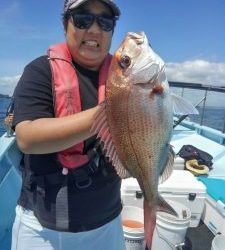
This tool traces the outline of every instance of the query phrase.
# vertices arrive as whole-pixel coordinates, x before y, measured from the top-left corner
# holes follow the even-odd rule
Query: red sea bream
[[[165,66],[163,61],[152,49],[145,34],[141,33],[128,33],[121,45],[113,56],[106,85],[105,100],[101,107],[101,110],[96,117],[92,130],[96,132],[103,142],[106,153],[121,178],[132,176],[136,178],[144,194],[144,217],[145,239],[148,247],[151,246],[152,237],[156,221],[156,211],[158,210],[167,212],[176,215],[175,210],[158,194],[157,190],[159,181],[163,181],[169,177],[172,171],[174,155],[170,142],[173,128],[173,112],[179,113],[181,109],[186,111],[180,113],[196,113],[196,110],[191,105],[175,95],[171,94],[165,73]]]

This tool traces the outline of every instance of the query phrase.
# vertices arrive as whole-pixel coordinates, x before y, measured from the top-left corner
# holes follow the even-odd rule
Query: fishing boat
[[[191,249],[196,250],[205,249],[203,250],[211,249],[211,244],[215,235],[220,233],[225,234],[225,192],[221,192],[223,187],[225,191],[225,123],[220,131],[216,129],[204,125],[204,118],[207,107],[207,98],[210,92],[217,93],[225,98],[225,87],[206,86],[202,84],[198,84],[175,82],[169,82],[172,89],[178,88],[183,96],[186,90],[202,91],[203,95],[202,99],[198,101],[197,105],[201,105],[201,113],[199,117],[199,123],[186,116],[174,117],[174,129],[171,143],[176,154],[185,145],[191,145],[210,154],[213,158],[213,165],[211,169],[204,178],[195,177],[205,185],[206,195],[204,199],[204,206],[202,210],[200,221],[196,226],[188,227],[186,235],[186,245],[179,249]],[[11,245],[11,232],[15,214],[15,208],[20,191],[21,185],[21,177],[19,169],[22,154],[18,148],[16,142],[15,134],[9,135],[5,132],[0,139],[0,250],[9,250]],[[188,171],[184,169],[184,162],[182,171]],[[217,184],[219,188],[212,188],[216,186]]]

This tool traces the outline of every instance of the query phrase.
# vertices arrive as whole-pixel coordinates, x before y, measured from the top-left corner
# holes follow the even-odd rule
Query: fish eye
[[[129,56],[125,55],[121,56],[119,64],[120,64],[121,68],[123,68],[124,69],[129,67],[131,63],[131,60]]]

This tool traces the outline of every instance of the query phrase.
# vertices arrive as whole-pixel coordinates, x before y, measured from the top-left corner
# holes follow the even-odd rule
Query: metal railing
[[[210,92],[215,92],[224,93],[224,104],[225,102],[225,87],[221,86],[208,85],[204,84],[196,83],[180,82],[170,81],[169,82],[170,87],[181,88],[181,96],[184,96],[185,90],[188,89],[192,89],[204,91],[204,96],[200,101],[198,100],[197,104],[194,106],[197,107],[201,104],[202,104],[201,108],[202,108],[200,116],[200,120],[199,124],[202,125],[204,125],[204,121],[205,113],[207,105],[207,101],[208,95]],[[220,129],[222,133],[225,133],[225,112],[224,110],[223,124]],[[188,116],[186,114],[185,116],[181,116],[176,122],[174,126],[175,127],[176,126],[183,120]],[[225,111],[225,106],[224,109]]]

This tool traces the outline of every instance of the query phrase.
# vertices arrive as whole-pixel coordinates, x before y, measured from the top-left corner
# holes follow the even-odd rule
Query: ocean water
[[[196,122],[200,124],[202,121],[202,125],[203,125],[216,129],[220,131],[224,131],[225,127],[225,107],[219,108],[221,107],[206,107],[204,113],[204,115],[202,120],[201,122],[201,117],[203,110],[203,108],[202,107],[198,107],[199,115],[194,115],[190,116],[190,120]]]
[[[222,131],[225,125],[225,107],[221,108],[215,107],[206,107],[204,114],[203,125],[205,125],[221,131]],[[10,102],[10,98],[8,98],[2,97],[4,98],[0,98],[0,137],[5,131],[4,125],[3,123],[5,116],[6,111],[8,106]],[[201,121],[201,117],[202,109],[200,106],[199,111],[200,115],[198,116],[190,116],[190,119],[198,123],[202,122]]]

